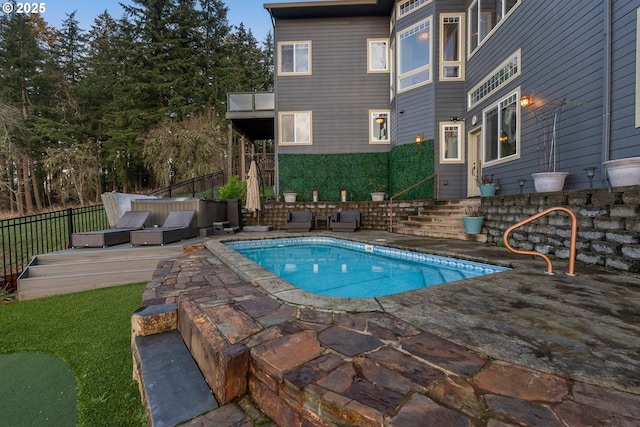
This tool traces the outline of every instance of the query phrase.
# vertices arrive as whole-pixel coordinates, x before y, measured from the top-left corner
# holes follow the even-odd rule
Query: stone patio
[[[640,279],[578,265],[576,278],[561,273],[567,264],[555,260],[557,275],[546,275],[543,261],[511,254],[503,248],[468,242],[433,239],[362,230],[348,236],[320,232],[319,234],[509,266],[511,271],[384,297],[357,300],[321,297],[300,291],[221,244],[228,236],[207,240],[206,247],[173,260],[160,263],[143,296],[143,306],[178,303],[176,325],[221,407],[188,422],[187,426],[249,426],[255,424],[289,426],[547,426],[640,426]],[[279,232],[237,234],[233,239],[277,237]]]

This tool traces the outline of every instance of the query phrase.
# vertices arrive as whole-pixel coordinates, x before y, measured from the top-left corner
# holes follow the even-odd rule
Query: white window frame
[[[397,77],[396,81],[397,85],[397,92],[399,93],[413,89],[433,82],[433,74],[432,70],[433,58],[433,22],[432,15],[398,32],[396,48],[397,50]],[[429,28],[426,34],[429,52],[427,64],[403,73],[401,73],[402,55],[402,41],[409,33],[415,34],[419,34]],[[428,72],[428,78],[413,84],[401,88],[401,81],[424,72]]]
[[[520,88],[518,87],[516,91],[511,92],[507,95],[500,98],[495,102],[483,109],[482,114],[482,126],[483,130],[482,137],[482,161],[483,165],[495,165],[515,160],[520,158],[521,148],[521,110],[519,101],[520,97]],[[505,117],[502,117],[502,107],[512,103],[515,105],[516,120],[515,124],[516,128],[514,136],[516,140],[515,143],[515,153],[502,157],[500,155],[500,135],[496,135],[498,146],[496,150],[498,157],[490,160],[486,158],[487,149],[486,149],[488,142],[486,137],[486,133],[490,127],[486,119],[487,113],[493,109],[497,109],[498,115],[498,123],[504,124]]]
[[[516,0],[516,3],[506,12],[506,2],[510,0],[501,0],[502,7],[494,27],[492,27],[491,14],[487,12],[482,12],[482,1],[495,2],[495,0],[474,0],[469,6],[467,10],[468,19],[467,20],[467,38],[468,56],[471,57],[495,32],[521,4],[522,0]],[[473,48],[473,41],[474,33],[472,30],[474,23],[477,23],[478,31],[478,37],[484,32],[482,39],[478,39],[477,45]],[[472,13],[472,10],[477,6],[477,11],[475,17]],[[480,21],[483,17],[485,20],[482,26]]]
[[[476,85],[467,92],[467,108],[470,109],[481,102],[491,94],[496,92],[521,74],[522,67],[521,60],[522,56],[521,49],[517,49],[514,53],[510,54],[508,58],[489,73]]]
[[[392,39],[390,45],[390,51],[389,49],[390,55],[390,102],[392,102],[395,97],[396,93],[396,84],[397,78],[396,67],[394,58],[395,58],[394,51],[395,53],[395,39]]]
[[[285,146],[313,145],[312,111],[285,111],[278,113],[278,145]],[[292,132],[290,132],[294,137],[294,141],[284,141],[283,138],[285,134],[283,131],[285,127],[284,119],[290,116],[293,116],[293,120],[294,128]],[[308,136],[306,139],[302,138],[298,139],[298,138],[304,136],[295,128],[299,125],[308,127],[306,129],[302,129]]]
[[[461,164],[465,163],[463,146],[464,126],[464,122],[452,121],[445,122],[440,122],[440,164]],[[447,148],[448,142],[446,138],[446,132],[451,129],[455,129],[457,132],[457,151],[458,155],[455,157],[446,157]]]
[[[277,54],[278,60],[278,68],[277,66],[279,76],[291,76],[312,75],[312,42],[309,40],[305,41],[282,41],[277,43],[278,49]],[[307,70],[303,71],[295,71],[296,61],[296,45],[306,45],[308,54],[307,59]],[[282,71],[282,48],[285,46],[293,46],[293,54],[294,52],[293,65],[294,71]]]
[[[377,38],[375,39],[367,39],[367,73],[390,73],[389,54],[389,38]],[[373,47],[383,44],[383,54]]]
[[[396,9],[398,18],[403,18],[430,3],[433,0],[404,0],[406,1],[401,1],[397,3]]]
[[[391,139],[389,134],[390,126],[389,127],[390,110],[369,110],[369,144],[390,144]],[[385,121],[382,125],[376,122],[376,120],[380,115],[384,116]],[[385,132],[384,138],[379,138],[379,133],[378,131],[383,128]]]
[[[463,81],[465,78],[465,39],[465,13],[442,13],[440,17],[440,68],[439,77],[441,81]],[[458,37],[459,43],[457,48],[458,50],[458,61],[448,61],[444,59],[445,49],[445,35],[444,31],[445,27],[445,20],[455,18],[458,20]],[[458,75],[454,77],[447,77],[445,71],[447,67],[458,67]]]

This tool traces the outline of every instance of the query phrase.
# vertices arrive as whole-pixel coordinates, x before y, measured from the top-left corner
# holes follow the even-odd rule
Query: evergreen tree
[[[33,148],[39,139],[37,121],[46,115],[54,88],[53,79],[50,73],[51,58],[49,48],[55,38],[54,33],[37,14],[27,15],[13,13],[0,16],[0,97],[11,106],[19,108],[26,130],[15,139],[16,159],[13,167],[16,190],[16,206],[19,214],[34,212],[34,201],[37,208],[42,209],[41,194],[42,186],[38,184],[37,160],[33,155],[41,150]]]

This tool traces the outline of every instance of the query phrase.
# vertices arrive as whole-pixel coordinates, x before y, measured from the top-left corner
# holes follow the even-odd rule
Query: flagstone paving
[[[187,422],[186,426],[248,426],[256,424],[271,426],[490,426],[640,426],[640,280],[635,277],[578,266],[576,278],[561,273],[566,264],[559,260],[556,276],[545,275],[543,261],[510,254],[504,249],[476,243],[421,238],[362,230],[348,237],[375,244],[414,249],[511,266],[512,271],[374,299],[347,300],[313,296],[296,289],[222,246],[215,238],[208,241],[206,248],[160,264],[143,296],[143,306],[177,302],[179,330],[222,407]],[[273,234],[241,233],[240,238],[277,236]]]

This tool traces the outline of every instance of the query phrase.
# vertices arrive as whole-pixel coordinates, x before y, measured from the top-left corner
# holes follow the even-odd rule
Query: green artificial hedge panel
[[[363,153],[359,154],[325,154],[303,155],[282,154],[278,156],[279,167],[280,193],[287,191],[297,192],[298,201],[312,201],[312,189],[317,186],[319,196],[319,200],[334,201],[340,200],[340,192],[342,188],[347,190],[348,200],[370,200],[370,194],[376,188],[382,187],[384,192],[388,192],[388,177],[389,173],[388,160],[388,153]]]
[[[370,192],[382,191],[391,196],[432,174],[434,169],[433,141],[426,141],[420,145],[412,144],[395,147],[390,153],[324,154],[282,154],[278,155],[280,193],[292,191],[297,193],[297,201],[311,201],[313,188],[317,187],[320,201],[339,201],[341,188],[347,189],[348,200],[371,200]],[[433,183],[430,181],[402,195],[399,199],[433,198]]]
[[[428,140],[420,144],[411,144],[396,146],[389,154],[389,168],[391,172],[389,180],[390,188],[390,195],[394,195],[418,182],[434,173],[434,140]],[[430,180],[411,190],[397,198],[403,200],[434,198],[434,181]]]

